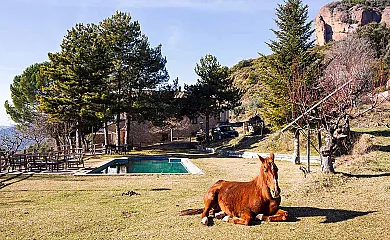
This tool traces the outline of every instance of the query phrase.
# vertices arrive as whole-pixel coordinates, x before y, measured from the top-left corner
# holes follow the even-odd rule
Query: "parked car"
[[[212,129],[212,135],[214,140],[218,140],[226,138],[231,138],[238,137],[239,134],[238,133],[231,125],[221,125]]]
[[[204,141],[205,139],[205,134],[203,130],[201,128],[200,130],[196,132],[196,141],[200,142],[200,143]]]

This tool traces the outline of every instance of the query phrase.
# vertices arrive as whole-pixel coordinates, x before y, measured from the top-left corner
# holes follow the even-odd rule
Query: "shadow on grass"
[[[298,218],[307,217],[325,217],[325,220],[321,223],[332,223],[341,222],[352,219],[357,217],[364,216],[368,214],[373,213],[373,211],[364,212],[347,210],[333,209],[323,209],[311,207],[283,207],[281,208],[289,213],[288,222],[296,222],[301,220]]]
[[[265,138],[264,134],[263,136],[257,135],[249,135],[240,139],[234,146],[226,145],[225,144],[231,139],[226,139],[222,141],[219,142],[219,150],[228,150],[233,151],[241,149],[247,149],[247,150],[256,148],[256,145],[254,145]]]
[[[311,207],[282,207],[281,209],[288,212],[288,217],[286,222],[297,222],[301,220],[300,218],[307,217],[325,217],[325,219],[322,223],[333,223],[346,221],[358,217],[367,215],[376,211],[372,211],[364,212],[347,210],[333,209],[323,209]],[[210,217],[208,218],[208,226],[214,226],[214,218]],[[262,223],[256,219],[251,225],[258,225]],[[183,214],[186,215],[194,215],[199,213],[197,212],[192,214]]]
[[[371,131],[365,133],[367,134],[373,135],[375,136],[390,137],[390,130],[379,130],[375,131]]]
[[[219,150],[234,151],[245,149],[247,150],[257,148],[256,144],[260,141],[261,141],[265,138],[264,134],[263,136],[257,135],[249,135],[243,137],[237,141],[233,144],[234,145],[228,143],[231,139],[232,138],[228,138],[216,141],[211,143],[211,146]]]
[[[374,178],[385,177],[390,176],[390,173],[386,173],[372,174],[352,174],[340,172],[337,172],[337,174],[341,174],[341,175],[349,177],[362,178]]]
[[[390,145],[386,145],[388,146],[374,146],[376,150],[377,148],[379,151],[386,152],[390,152]]]
[[[154,188],[150,190],[155,191],[169,191],[173,189],[168,188]]]
[[[12,176],[4,180],[0,181],[0,189],[4,188],[18,182],[22,181],[31,177],[32,175],[33,174],[25,175],[24,175],[21,173]]]

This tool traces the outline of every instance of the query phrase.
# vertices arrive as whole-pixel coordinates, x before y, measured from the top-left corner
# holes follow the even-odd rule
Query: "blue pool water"
[[[198,173],[202,173],[200,169],[199,169],[194,165],[187,159],[162,157],[151,156],[145,157],[133,157],[125,159],[115,159],[107,163],[88,173],[89,174],[157,174],[155,173],[164,174],[177,174]]]

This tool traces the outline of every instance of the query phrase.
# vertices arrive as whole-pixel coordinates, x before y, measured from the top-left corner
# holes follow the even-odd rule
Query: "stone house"
[[[143,146],[158,143],[168,142],[174,140],[180,140],[184,139],[194,141],[197,132],[201,129],[205,129],[205,116],[201,116],[196,118],[191,119],[188,117],[184,117],[181,121],[173,123],[174,127],[173,128],[167,127],[159,127],[155,126],[149,121],[142,122],[132,121],[131,124],[131,133],[130,138],[133,146]],[[229,122],[230,115],[228,110],[219,114],[219,117],[210,117],[210,129],[223,122]],[[116,145],[116,126],[114,122],[108,125],[109,144]],[[120,123],[121,144],[124,142],[126,129],[125,124],[125,119],[123,118]],[[104,143],[104,134],[102,129],[97,134],[94,140],[94,144],[99,144]]]

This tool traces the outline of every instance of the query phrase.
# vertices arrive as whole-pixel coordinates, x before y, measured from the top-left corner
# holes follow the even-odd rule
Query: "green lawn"
[[[200,168],[204,171],[206,175],[156,175],[134,176],[96,176],[22,175],[18,176],[8,175],[0,177],[0,239],[390,239],[390,203],[390,167],[386,141],[381,143],[379,150],[368,154],[365,162],[374,160],[383,165],[380,170],[364,168],[362,172],[353,164],[341,164],[336,170],[346,174],[321,175],[319,166],[312,166],[313,173],[305,178],[297,166],[287,162],[278,161],[280,186],[282,190],[282,208],[290,212],[290,220],[286,222],[270,223],[264,222],[255,226],[248,226],[235,225],[217,220],[212,225],[207,227],[200,224],[200,215],[190,216],[177,216],[180,210],[203,207],[203,195],[214,182],[220,179],[243,181],[248,181],[258,173],[259,163],[257,159],[221,158],[217,156],[199,155],[187,156]],[[131,196],[122,194],[132,190],[140,194]],[[344,163],[353,163],[350,158]]]

